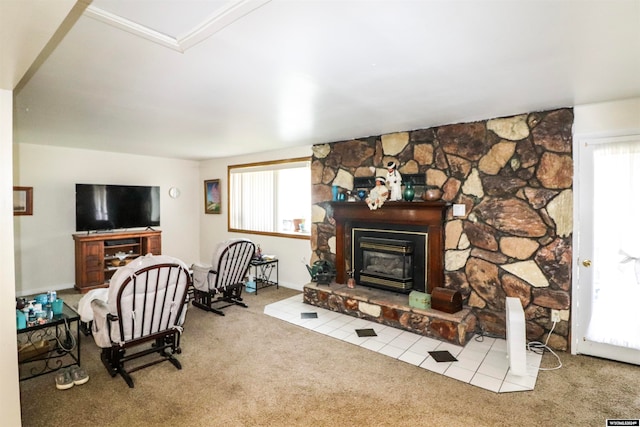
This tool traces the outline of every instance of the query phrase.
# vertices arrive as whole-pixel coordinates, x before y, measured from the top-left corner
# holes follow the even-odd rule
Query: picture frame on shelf
[[[213,179],[209,180],[204,180],[204,194],[205,210],[205,214],[221,214],[221,198],[220,179]]]
[[[33,215],[33,187],[13,186],[13,210],[14,216],[25,215]]]

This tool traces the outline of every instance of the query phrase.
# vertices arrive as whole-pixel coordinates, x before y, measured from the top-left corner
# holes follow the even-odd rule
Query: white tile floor
[[[527,350],[527,376],[517,376],[510,373],[505,340],[485,337],[481,342],[473,338],[463,347],[444,342],[366,320],[331,311],[303,303],[302,293],[289,298],[265,306],[264,313],[271,316],[334,338],[339,339],[451,378],[498,393],[507,392],[533,390],[536,382],[542,355]],[[427,352],[448,350],[458,360],[455,362],[436,362]],[[377,335],[373,337],[359,337],[355,330],[373,328]],[[301,313],[317,313],[318,318],[302,318]]]

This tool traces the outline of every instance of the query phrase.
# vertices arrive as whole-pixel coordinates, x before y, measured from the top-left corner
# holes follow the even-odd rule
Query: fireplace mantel
[[[330,202],[336,224],[336,282],[340,284],[346,283],[347,273],[347,267],[345,255],[349,253],[348,249],[353,224],[359,225],[372,223],[388,225],[390,230],[395,226],[412,226],[428,233],[427,278],[427,290],[429,294],[434,287],[443,286],[444,278],[444,223],[446,211],[450,204],[442,201],[428,202],[396,202],[388,201],[378,210],[370,210],[366,204],[361,202]]]

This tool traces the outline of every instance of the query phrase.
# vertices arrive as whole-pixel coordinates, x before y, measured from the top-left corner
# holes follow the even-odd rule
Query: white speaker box
[[[522,376],[527,375],[526,364],[526,332],[524,311],[520,299],[513,297],[506,297],[506,328],[507,356],[509,360],[510,372],[515,375]]]

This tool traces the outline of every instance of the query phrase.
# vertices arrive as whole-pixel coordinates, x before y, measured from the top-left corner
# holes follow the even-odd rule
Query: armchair
[[[194,299],[192,304],[197,307],[224,316],[224,312],[220,309],[233,305],[248,307],[242,300],[241,296],[245,278],[251,261],[255,253],[255,244],[247,239],[232,239],[227,241],[220,243],[214,253],[211,266],[205,266],[197,264],[192,265],[193,273]]]
[[[164,361],[170,361],[176,368],[181,369],[181,364],[173,355],[181,353],[180,340],[187,307],[187,291],[192,280],[187,267],[181,260],[167,256],[154,256],[150,254],[138,258],[116,272],[111,279],[108,291],[107,301],[95,299],[90,302],[93,312],[92,334],[97,345],[102,348],[101,358],[104,365],[112,377],[119,373],[130,387],[134,386],[130,373]],[[130,361],[156,352],[158,357],[145,363],[126,369],[125,364],[129,365]]]

